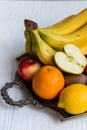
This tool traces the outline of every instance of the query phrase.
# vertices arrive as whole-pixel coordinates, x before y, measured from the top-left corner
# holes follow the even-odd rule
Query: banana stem
[[[25,19],[24,22],[26,28],[30,28],[32,30],[36,30],[38,26],[36,22],[35,24],[35,22],[31,20]]]

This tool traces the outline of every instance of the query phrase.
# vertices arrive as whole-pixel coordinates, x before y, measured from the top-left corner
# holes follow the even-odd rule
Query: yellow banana
[[[87,54],[87,40],[85,41],[84,39],[83,44],[84,45],[80,46],[80,48],[84,55]]]
[[[34,56],[36,57],[37,56],[36,53],[36,40],[33,35],[32,31],[30,31],[32,42],[31,50],[32,50]]]
[[[28,40],[31,41],[30,34],[29,36],[29,31],[25,29],[24,34],[26,40],[30,39]]]
[[[47,43],[42,40],[37,30],[33,30],[32,34],[33,32],[33,37],[35,41],[35,45],[34,43],[35,47],[34,45],[35,51],[35,53],[37,57],[38,57],[40,61],[46,65],[54,65],[54,56],[56,52],[53,48],[50,47]]]
[[[34,55],[33,51],[32,50],[32,42],[31,33],[27,30],[25,30],[24,34],[26,39],[25,46],[25,48],[28,53],[32,55]]]
[[[37,24],[35,22],[31,21],[31,20],[25,19],[24,24],[25,24],[25,29],[27,30],[25,32],[29,32],[27,33],[27,36],[24,37],[27,39],[25,46],[26,48],[27,48],[26,50],[30,50],[30,51],[28,51],[29,52],[31,51],[33,56],[36,56],[36,54],[35,54],[35,39],[33,38],[32,30],[37,27]],[[31,40],[30,46],[28,46],[26,45],[27,43],[29,44],[27,41],[28,41],[28,36]],[[26,47],[27,46],[27,47]]]
[[[30,43],[27,39],[25,43],[25,48],[28,53],[31,54],[32,54],[31,51]]]
[[[32,33],[31,37],[33,41],[32,42],[31,48],[36,57],[38,57],[39,60],[46,65],[54,65],[55,64],[54,60],[54,56],[57,51],[50,47],[46,42],[42,40],[38,32],[37,28],[37,24],[34,22],[30,20],[25,20],[25,25],[26,29],[30,32],[31,35]]]
[[[49,27],[45,28],[42,29],[45,30],[46,30],[53,33],[60,35],[64,35],[69,34],[75,31],[80,28],[85,24],[87,23],[87,8],[83,10],[82,11],[75,15],[70,16],[64,19],[58,23],[55,24]]]
[[[35,43],[32,32],[28,27],[27,30],[25,30],[24,34],[26,39],[25,46],[26,51],[33,56],[37,55],[35,53]]]
[[[45,29],[49,31],[53,30],[51,29],[55,30],[62,26],[64,26],[66,23],[67,22],[72,19],[75,15],[71,15],[67,17],[55,24],[42,29],[46,30]]]
[[[42,38],[46,42],[52,47],[56,50],[58,51],[63,49],[64,45],[68,43],[71,43],[77,45],[84,53],[84,49],[82,49],[86,46],[87,48],[87,25],[84,25],[84,26],[75,32],[67,35],[62,36],[58,35],[48,32],[47,31],[40,28],[38,28],[38,32],[39,32]]]
[[[47,27],[43,28],[45,30],[51,32],[55,34],[60,34],[59,31],[60,28],[64,26],[65,26],[65,25],[68,21],[68,24],[70,20],[71,22],[71,18],[72,20],[75,15],[71,15],[67,17],[57,23]],[[64,35],[62,33],[61,31],[61,35]],[[64,31],[64,30],[63,29],[63,31]],[[67,32],[66,31],[66,33],[67,33]]]

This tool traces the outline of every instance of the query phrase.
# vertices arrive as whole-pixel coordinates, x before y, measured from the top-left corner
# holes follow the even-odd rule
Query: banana
[[[30,32],[31,35],[32,33],[31,37],[33,41],[32,42],[31,48],[36,57],[38,57],[38,58],[43,64],[48,65],[54,65],[55,64],[54,60],[54,56],[57,51],[52,48],[43,40],[42,39],[39,34],[37,28],[37,24],[34,22],[30,20],[25,20],[25,25],[26,29]]]
[[[36,56],[35,51],[35,39],[33,37],[32,30],[36,28],[37,28],[37,23],[36,23],[31,20],[25,19],[24,23],[25,25],[25,30],[26,28],[27,32],[30,32],[28,34],[31,39],[31,43],[30,48],[31,51],[33,56]],[[29,46],[25,47],[28,48],[27,51],[29,48]],[[28,40],[28,35],[27,38]],[[25,37],[26,37],[26,36],[25,35]]]
[[[85,55],[87,54],[87,40],[85,41],[84,39],[83,43],[84,44],[80,47],[82,52],[83,52],[84,56]]]
[[[68,43],[71,43],[77,45],[84,53],[84,49],[82,48],[87,47],[87,25],[84,25],[84,26],[75,32],[67,35],[62,36],[58,35],[48,32],[47,31],[40,28],[38,28],[38,31],[42,38],[43,40],[44,38],[44,41],[48,43],[51,47],[58,51],[63,49],[64,45]]]
[[[24,33],[26,39],[25,46],[26,51],[33,56],[37,55],[35,53],[35,41],[33,37],[32,31],[28,28],[27,27]]]
[[[25,29],[24,33],[25,39],[31,41],[30,34],[29,36],[29,31]]]
[[[36,41],[33,35],[32,30],[31,33],[32,43],[32,47],[31,48],[33,52],[34,56],[36,56],[36,48],[35,50],[36,45]]]
[[[53,32],[55,34],[59,34],[60,36],[59,29],[64,26],[65,26],[66,23],[70,21],[71,21],[71,18],[72,20],[75,15],[71,15],[58,22],[57,23],[47,27],[41,29],[47,30],[45,31]],[[64,35],[62,33],[61,31],[61,35]]]
[[[33,36],[35,40],[35,44],[37,44],[35,46],[36,52],[35,52],[40,61],[46,65],[54,65],[55,64],[54,61],[54,56],[57,51],[50,47],[47,43],[42,40],[37,30],[34,30],[33,32]]]
[[[55,24],[42,29],[50,31],[53,30],[51,29],[55,30],[62,26],[64,26],[65,23],[72,19],[75,15],[71,15],[67,17]]]
[[[30,32],[27,30],[25,30],[24,34],[26,39],[25,46],[26,51],[31,55],[33,55],[33,52],[31,48],[32,46],[32,41]]]
[[[83,25],[87,23],[87,8],[83,10],[82,11],[75,15],[72,15],[55,24],[49,27],[45,28],[42,29],[45,30],[46,30],[53,33],[60,35],[64,35],[69,34],[77,30],[83,26]]]

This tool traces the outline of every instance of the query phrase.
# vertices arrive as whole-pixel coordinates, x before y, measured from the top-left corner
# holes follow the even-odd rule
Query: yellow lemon
[[[79,114],[84,112],[87,111],[87,86],[83,84],[73,84],[63,89],[59,96],[59,101],[57,105],[58,107],[62,108],[67,112],[71,114]]]

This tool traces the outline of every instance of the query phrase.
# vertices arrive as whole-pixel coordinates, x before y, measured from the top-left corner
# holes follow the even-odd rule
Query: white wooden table
[[[11,82],[14,78],[14,74],[16,70],[16,63],[15,58],[21,54],[25,52],[24,43],[25,45],[24,30],[24,19],[27,18],[31,19],[35,21],[42,27],[44,27],[54,23],[58,21],[71,14],[74,14],[87,7],[87,1],[59,1],[53,1],[55,2],[47,1],[49,2],[43,1],[24,1],[0,1],[0,89],[7,82]],[[5,103],[0,96],[0,130],[87,130],[87,116],[65,121],[61,123],[57,117],[55,113],[48,113],[44,111],[39,110],[34,107],[28,105],[21,108],[10,106]],[[9,94],[16,100],[20,99],[23,95],[20,91],[20,90],[16,88],[12,89],[9,90]]]

